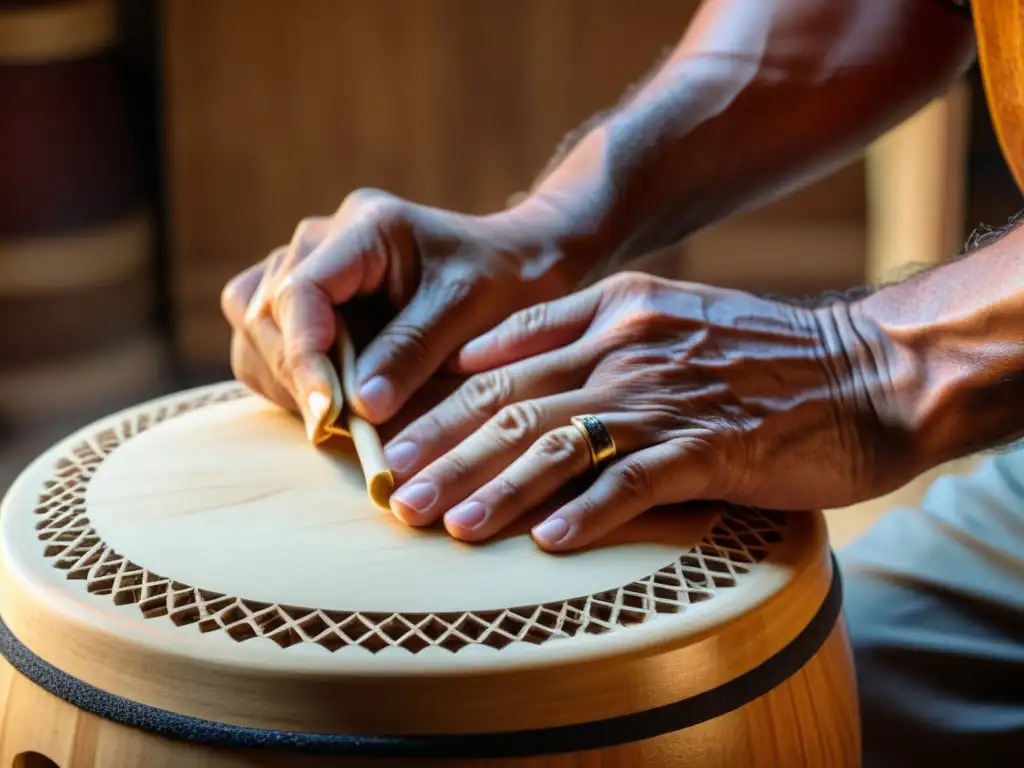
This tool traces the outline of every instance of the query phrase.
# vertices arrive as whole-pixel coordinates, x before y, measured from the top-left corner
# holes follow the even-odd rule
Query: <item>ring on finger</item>
[[[576,415],[570,419],[571,423],[582,435],[589,449],[592,467],[596,467],[609,461],[617,455],[617,446],[608,429],[598,417],[590,414]]]

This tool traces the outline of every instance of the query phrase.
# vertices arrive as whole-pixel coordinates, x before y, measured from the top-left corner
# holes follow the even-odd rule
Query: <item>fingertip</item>
[[[387,445],[383,450],[385,461],[396,476],[404,478],[412,477],[419,468],[421,453],[419,446],[411,440],[401,440]]]
[[[488,516],[486,505],[476,500],[470,500],[460,504],[446,513],[443,519],[445,528],[452,537],[469,542],[479,541],[489,538],[491,526],[485,525]]]
[[[405,525],[413,527],[425,527],[430,521],[410,508],[402,502],[396,499],[393,494],[389,502],[390,509],[395,518]]]
[[[325,427],[328,420],[328,414],[331,408],[331,399],[320,391],[315,390],[308,393],[306,397],[305,417],[307,436],[308,440],[315,443]]]
[[[303,358],[292,369],[292,379],[307,429],[307,433],[311,440],[322,434],[323,430],[337,419],[344,405],[343,393],[329,361],[324,355],[314,354]]]
[[[564,518],[553,516],[534,527],[531,532],[532,538],[541,548],[550,551],[563,551],[572,547],[573,532],[572,527]]]
[[[359,387],[354,405],[364,417],[373,422],[379,423],[391,417],[397,408],[397,394],[394,386],[385,376],[376,375],[371,377]]]

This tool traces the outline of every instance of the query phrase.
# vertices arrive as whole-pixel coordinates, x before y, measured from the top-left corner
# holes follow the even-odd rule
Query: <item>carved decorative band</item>
[[[703,540],[661,569],[612,590],[539,605],[495,606],[491,611],[402,613],[323,610],[317,606],[269,604],[184,583],[154,572],[111,549],[91,523],[85,501],[90,480],[110,453],[139,433],[171,417],[209,405],[251,395],[241,386],[213,389],[137,409],[122,423],[101,430],[69,449],[58,461],[35,510],[37,535],[45,545],[44,556],[93,595],[106,597],[118,605],[135,605],[145,619],[169,619],[176,626],[196,625],[201,632],[223,632],[237,642],[268,638],[283,649],[302,643],[315,643],[333,652],[347,647],[375,653],[391,648],[415,654],[432,645],[454,653],[473,644],[501,649],[513,643],[541,644],[572,637],[578,633],[601,634],[648,622],[666,614],[680,614],[735,587],[752,566],[768,558],[773,545],[783,540],[784,517],[755,509],[726,509]]]
[[[689,698],[644,711],[591,722],[547,728],[504,732],[421,736],[316,734],[250,728],[193,718],[124,699],[94,687],[50,665],[21,644],[0,619],[0,654],[25,677],[80,709],[123,724],[179,740],[231,749],[261,749],[300,754],[324,754],[369,757],[397,757],[440,760],[529,757],[606,748],[648,739],[689,728],[728,713],[758,699],[793,676],[817,654],[836,627],[842,609],[842,586],[839,568],[833,556],[831,586],[813,619],[787,646],[755,668],[721,686]]]

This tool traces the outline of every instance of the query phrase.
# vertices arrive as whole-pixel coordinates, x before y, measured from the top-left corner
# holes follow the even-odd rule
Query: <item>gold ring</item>
[[[581,433],[590,451],[592,465],[596,466],[614,457],[618,451],[613,439],[605,426],[600,419],[592,415],[572,416],[571,422]]]

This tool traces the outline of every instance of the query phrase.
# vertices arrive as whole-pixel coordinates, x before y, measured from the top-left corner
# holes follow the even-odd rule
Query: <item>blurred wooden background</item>
[[[381,187],[426,204],[474,212],[496,210],[511,194],[529,185],[564,134],[594,113],[615,104],[626,87],[640,79],[685,30],[698,0],[490,0],[485,3],[472,0],[248,0],[244,15],[232,0],[175,0],[165,6],[164,60],[172,299],[178,353],[187,367],[202,371],[224,364],[228,336],[215,299],[227,278],[285,242],[302,216],[333,212],[348,191],[364,186]],[[865,196],[863,163],[857,163],[824,182],[744,218],[746,226],[704,235],[652,262],[662,273],[802,293],[841,287],[863,280]],[[726,251],[741,252],[735,264],[721,258]]]
[[[348,192],[363,186],[381,187],[423,203],[475,212],[494,210],[533,180],[564,135],[588,117],[613,105],[681,36],[700,0],[244,0],[0,0],[0,128],[6,185],[0,187],[0,310],[14,351],[33,347],[33,334],[46,333],[53,349],[32,362],[0,349],[0,476],[71,427],[155,392],[228,376],[228,327],[219,312],[219,293],[226,280],[288,240],[301,217],[333,212]],[[1023,206],[992,134],[976,69],[960,89],[878,142],[867,157],[799,193],[699,233],[677,247],[641,260],[638,266],[666,276],[754,290],[805,295],[884,277],[911,250],[946,256],[979,224],[1000,225]],[[62,88],[86,72],[105,72],[85,93],[102,125],[97,147],[80,146],[79,158],[124,156],[85,185],[96,194],[79,195],[80,210],[66,211],[79,229],[33,232],[21,190],[54,188],[42,207],[65,203],[73,180],[53,166],[45,143],[63,135],[85,136],[79,126],[52,109]],[[43,310],[66,285],[33,283],[38,295],[25,292],[26,258],[37,267],[62,252],[90,279],[69,288],[79,295],[59,313]],[[81,24],[59,27],[66,15],[108,13],[116,15],[112,33],[73,50],[54,29],[81,31]],[[115,227],[126,220],[146,222],[145,238],[95,242],[93,227]],[[128,183],[131,196],[99,222],[77,218]],[[101,266],[119,256],[139,267],[119,286]],[[32,50],[36,34],[46,55],[20,60],[1,44]],[[101,309],[89,309],[83,292],[103,277]],[[102,321],[118,326],[109,343],[88,325]],[[43,319],[18,325],[27,300]]]

